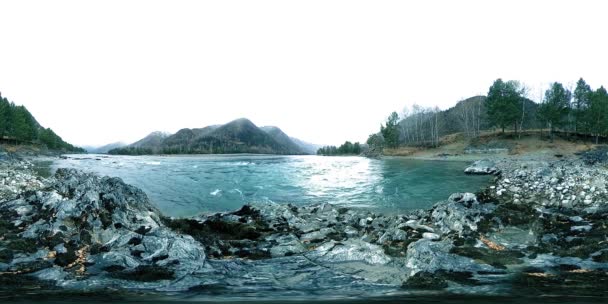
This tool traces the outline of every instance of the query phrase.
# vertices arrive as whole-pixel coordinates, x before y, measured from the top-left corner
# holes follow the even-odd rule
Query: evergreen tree
[[[372,151],[381,152],[384,146],[384,139],[381,134],[371,134],[368,138],[366,142]]]
[[[506,127],[512,125],[517,133],[517,122],[521,117],[523,97],[524,90],[518,81],[511,81],[503,82],[502,79],[497,79],[489,89],[487,98],[486,99],[486,107],[489,120],[492,125],[501,128],[503,133]]]
[[[585,121],[584,118],[586,110],[590,107],[590,96],[592,92],[591,88],[581,77],[577,83],[576,87],[573,94],[574,102],[573,106],[574,114],[574,128],[575,132],[583,131],[584,132],[588,129],[588,125]]]
[[[14,129],[13,134],[18,140],[30,142],[37,137],[37,129],[35,124],[35,120],[26,108],[22,106],[16,106],[13,110],[13,123]]]
[[[86,152],[81,148],[75,147],[64,141],[51,130],[43,128],[38,124],[33,116],[25,106],[17,106],[0,95],[0,137],[7,137],[10,139],[15,139],[17,143],[30,143],[34,144],[39,143],[43,144],[50,149],[57,149],[76,152]]]
[[[360,153],[361,155],[361,147],[359,142],[355,142],[354,146],[353,147],[353,154],[359,155]]]
[[[62,142],[61,138],[54,133],[50,128],[45,128],[47,129],[41,129],[38,136],[41,143],[45,144],[49,149],[58,149],[62,148]]]
[[[387,147],[394,148],[398,146],[399,136],[398,122],[399,118],[398,114],[394,111],[388,118],[385,126],[381,125],[381,132]]]
[[[10,105],[8,101],[0,95],[0,138],[3,136],[7,135],[8,130],[8,126],[10,122]]]
[[[604,135],[608,132],[608,93],[603,86],[591,93],[589,100],[590,101],[588,111],[587,109],[585,117],[589,125],[589,132],[595,136],[596,145],[599,141],[599,136]]]
[[[539,109],[539,118],[543,121],[549,124],[550,128],[551,140],[553,140],[554,130],[563,126],[567,123],[567,119],[571,97],[572,96],[571,92],[564,88],[561,83],[556,82],[551,85],[551,88],[546,91],[544,100]]]
[[[332,146],[328,146],[322,147],[317,150],[317,155],[331,156],[336,155],[357,155],[361,153],[361,147],[359,142],[354,143],[354,144],[349,141],[347,141],[338,147]]]

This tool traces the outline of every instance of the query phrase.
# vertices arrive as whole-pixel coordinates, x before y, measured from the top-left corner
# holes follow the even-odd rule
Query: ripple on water
[[[190,216],[196,213],[224,211],[238,209],[242,204],[263,198],[276,202],[300,204],[329,202],[345,206],[370,209],[376,212],[387,212],[392,213],[411,209],[428,208],[435,202],[446,198],[453,192],[475,192],[491,179],[485,176],[465,176],[462,171],[468,163],[437,161],[426,161],[392,158],[377,160],[358,157],[284,156],[248,155],[156,156],[111,156],[95,161],[96,155],[90,155],[88,160],[56,160],[52,167],[74,167],[105,175],[121,177],[127,182],[143,189],[163,213],[172,216]]]

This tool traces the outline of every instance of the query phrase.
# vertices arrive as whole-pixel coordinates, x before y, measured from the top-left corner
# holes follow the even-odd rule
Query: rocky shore
[[[476,193],[456,193],[429,209],[388,216],[357,209],[339,208],[330,204],[299,206],[284,204],[247,205],[236,211],[178,219],[165,217],[151,204],[143,192],[117,178],[101,177],[75,170],[59,169],[51,179],[37,177],[27,161],[8,161],[0,163],[0,279],[4,287],[36,286],[40,289],[99,290],[110,288],[121,290],[188,291],[240,294],[254,290],[281,291],[293,294],[314,292],[337,295],[364,295],[435,290],[453,293],[476,294],[578,295],[608,297],[608,192],[606,185],[608,170],[601,165],[585,163],[576,156],[555,161],[514,161],[508,159],[478,162],[467,173],[496,174],[494,183]]]

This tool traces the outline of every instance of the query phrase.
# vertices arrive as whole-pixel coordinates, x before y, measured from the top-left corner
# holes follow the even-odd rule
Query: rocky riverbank
[[[608,296],[608,211],[605,167],[585,164],[575,157],[561,160],[517,162],[508,159],[492,162],[479,162],[477,172],[498,174],[491,186],[476,193],[457,193],[425,210],[390,216],[324,204],[305,206],[282,204],[247,205],[236,211],[178,219],[164,217],[149,201],[143,192],[117,178],[100,177],[75,170],[60,169],[50,180],[37,177],[27,162],[8,162],[0,166],[0,273],[0,281],[5,287],[34,286],[43,290],[57,288],[71,291],[117,289],[244,294],[253,290],[286,293],[354,296],[433,290],[469,294],[532,294]]]

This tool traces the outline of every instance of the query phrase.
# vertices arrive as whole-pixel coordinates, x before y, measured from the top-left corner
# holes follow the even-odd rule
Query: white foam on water
[[[221,192],[221,190],[219,189],[215,189],[214,191],[210,192],[210,195],[214,196],[218,196]]]

